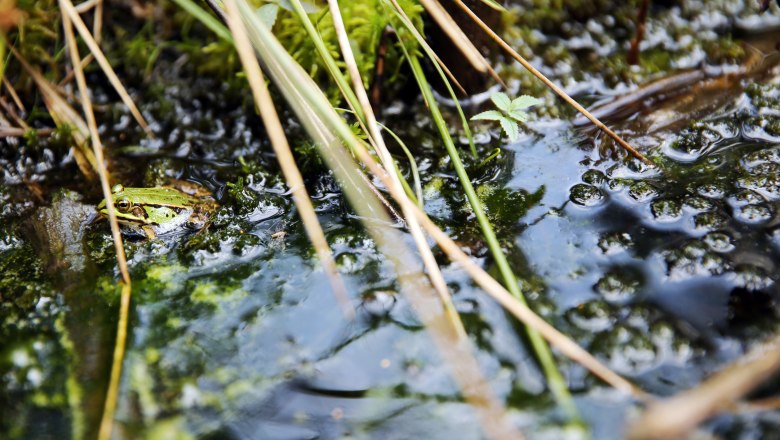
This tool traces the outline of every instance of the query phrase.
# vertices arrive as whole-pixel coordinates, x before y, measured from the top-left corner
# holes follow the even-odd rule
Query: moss
[[[44,275],[39,261],[34,250],[28,245],[24,244],[1,253],[0,254],[0,271],[3,275],[0,280],[0,321],[6,322],[10,319],[21,319],[26,312],[32,312],[42,295],[50,294],[50,287]],[[7,327],[1,326],[0,331],[7,331]]]
[[[416,44],[411,34],[385,5],[381,0],[370,0],[358,2],[345,2],[340,5],[341,12],[360,73],[366,87],[370,86],[369,82],[374,75],[378,49],[383,33],[388,26],[392,26],[398,33],[400,39],[408,45],[407,49],[412,53],[416,52]],[[312,40],[306,32],[295,13],[282,8],[279,12],[273,29],[276,36],[293,57],[325,91],[332,100],[339,100],[339,92],[331,80],[327,68],[317,52]],[[323,39],[327,51],[337,60],[341,59],[337,38],[330,13],[325,2],[314,2],[318,10],[308,15]],[[391,83],[397,80],[402,62],[402,52],[394,37],[388,42],[386,60],[386,80]],[[423,31],[422,18],[423,7],[418,3],[410,0],[402,0],[398,2],[419,31]],[[323,86],[331,83],[330,87]]]
[[[716,64],[731,63],[741,63],[745,58],[747,54],[745,49],[742,43],[733,39],[732,35],[728,35],[718,39],[704,42],[703,47],[707,55],[709,61]]]
[[[492,184],[483,184],[476,188],[477,195],[483,203],[488,219],[498,228],[514,226],[527,212],[529,208],[539,203],[544,194],[544,188],[539,188],[536,192],[532,193],[524,191],[513,191],[508,188],[499,186]]]

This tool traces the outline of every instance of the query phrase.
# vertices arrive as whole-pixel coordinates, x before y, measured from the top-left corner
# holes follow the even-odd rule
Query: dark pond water
[[[466,404],[426,331],[399,290],[392,269],[353,216],[333,179],[313,162],[306,165],[309,188],[357,313],[355,320],[345,319],[312,252],[248,101],[242,93],[206,79],[191,80],[172,63],[155,85],[136,90],[158,139],[141,141],[127,115],[117,107],[104,130],[108,145],[140,144],[115,156],[116,172],[131,185],[155,185],[167,177],[196,181],[213,190],[223,206],[202,234],[127,243],[134,284],[130,337],[117,416],[116,438],[482,438],[475,411]],[[487,164],[467,163],[532,308],[603,361],[650,393],[666,396],[691,387],[777,329],[780,263],[780,81],[772,69],[759,81],[745,75],[702,114],[671,102],[610,124],[660,164],[653,169],[624,159],[602,135],[549,116],[529,124],[527,134]],[[74,180],[75,166],[54,141],[35,146],[7,141],[3,147],[2,221],[0,247],[0,438],[92,438],[101,413],[110,364],[118,308],[112,243],[105,225],[86,224],[100,196]],[[561,438],[566,434],[563,415],[551,398],[518,325],[456,267],[437,254],[486,378],[518,427],[531,438]],[[427,212],[491,272],[494,268],[440,142],[425,117],[387,116],[391,123],[407,127],[422,174]],[[563,373],[594,439],[622,438],[627,419],[639,410],[631,399],[601,384],[578,366],[560,358]],[[780,416],[773,412],[716,418],[702,429],[725,438],[769,438],[780,433]],[[584,71],[571,90],[596,90],[579,96],[588,102],[614,92],[607,77]],[[67,187],[38,204],[20,194],[30,177],[50,188]],[[484,157],[500,144],[497,132],[484,130],[476,136]],[[648,52],[660,46],[661,21],[650,28]],[[697,31],[718,29],[717,17],[699,18]],[[670,115],[675,124],[651,126],[654,117]],[[582,41],[571,38],[559,44],[581,51]],[[591,42],[591,49],[610,48],[609,41]],[[597,36],[599,19],[584,26]]]

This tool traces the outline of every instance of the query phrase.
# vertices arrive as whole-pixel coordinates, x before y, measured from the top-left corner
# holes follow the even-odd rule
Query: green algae
[[[221,83],[236,67],[226,48],[202,44],[204,31],[189,21],[185,44],[166,46],[156,54],[143,45],[157,33],[146,31],[132,44],[136,53],[124,68],[155,80],[141,94],[166,140],[161,146],[147,141],[136,153],[119,156],[128,177],[151,186],[172,175],[205,183],[215,190],[222,206],[207,230],[170,241],[128,243],[134,282],[131,342],[118,422],[132,436],[198,438],[234,436],[273,427],[288,434],[371,435],[393,431],[400,423],[411,436],[431,435],[438,423],[478,432],[466,409],[453,409],[460,399],[421,336],[420,326],[391,279],[386,264],[344,204],[336,183],[317,164],[305,167],[307,181],[345,279],[354,290],[359,318],[344,326],[279,178],[262,142],[244,140],[263,133],[245,129],[256,122],[246,101],[207,93],[232,88]],[[771,306],[775,293],[777,245],[767,216],[777,211],[779,151],[765,140],[778,134],[778,86],[755,84],[746,87],[746,105],[717,121],[694,121],[679,133],[661,133],[675,151],[689,155],[685,162],[655,151],[664,174],[655,175],[586,150],[590,144],[556,138],[549,128],[534,126],[532,135],[494,161],[466,163],[490,218],[505,236],[504,246],[534,309],[649,390],[667,394],[689,387],[731,354],[715,353],[707,342],[720,342],[718,331],[747,345],[773,330]],[[111,351],[111,339],[90,341],[74,332],[91,312],[113,319],[117,299],[113,284],[113,251],[105,223],[85,228],[86,254],[102,275],[85,277],[95,287],[97,304],[72,315],[68,325],[60,309],[39,316],[38,303],[59,304],[61,292],[50,282],[36,250],[12,225],[35,206],[15,185],[3,183],[2,272],[2,335],[19,343],[1,350],[4,386],[2,433],[16,439],[33,437],[30,420],[48,420],[39,430],[81,438],[91,423],[81,401],[96,392],[73,368],[93,350]],[[529,427],[556,427],[553,403],[525,357],[516,327],[453,266],[445,266],[445,275],[490,378],[509,407],[527,414]],[[625,65],[620,51],[602,58],[539,37],[540,20],[549,20],[551,28],[572,25],[560,35],[578,36],[590,18],[607,15],[583,2],[561,11],[537,11],[521,31],[546,64],[565,63],[597,72],[607,85],[635,81],[668,70],[683,57],[683,50],[648,49],[638,70]],[[424,168],[426,209],[475,257],[491,263],[439,146],[416,122],[409,125],[415,154]],[[705,48],[708,62],[740,63],[742,56],[735,41],[720,37],[692,45]],[[572,366],[569,387],[597,405],[600,385]],[[715,325],[675,312],[709,307],[721,294],[728,298],[722,307],[730,316],[700,312]],[[163,72],[177,56],[194,62],[183,67],[187,80],[178,82]],[[136,135],[106,124],[106,136],[117,146]],[[590,420],[594,429],[615,429],[623,421]],[[25,159],[43,153],[48,145],[31,143]],[[551,176],[561,167],[559,178],[532,176],[539,162]],[[52,173],[39,173],[44,188],[56,186]],[[627,7],[616,28],[629,29],[631,16]],[[485,157],[497,147],[493,136],[479,150]],[[548,116],[568,113],[549,100]],[[522,91],[540,86],[520,74]],[[113,110],[109,120],[119,125],[124,112]],[[219,65],[200,64],[207,56],[220,57]],[[691,298],[698,288],[712,294],[706,298]],[[37,389],[32,383],[38,369],[44,378]],[[556,148],[536,145],[549,136]],[[363,403],[376,409],[360,413]],[[675,30],[675,39],[691,30]],[[682,364],[689,372],[673,374]]]

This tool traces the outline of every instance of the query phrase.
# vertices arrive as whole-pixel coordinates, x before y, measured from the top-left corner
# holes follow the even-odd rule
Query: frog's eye
[[[117,209],[121,211],[128,211],[130,207],[130,203],[129,200],[125,199],[120,199],[116,204]]]
[[[116,194],[117,193],[122,192],[124,189],[122,184],[117,184],[112,187],[112,193]]]

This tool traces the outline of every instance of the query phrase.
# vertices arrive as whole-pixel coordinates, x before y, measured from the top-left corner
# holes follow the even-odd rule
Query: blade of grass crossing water
[[[376,150],[385,169],[391,172],[391,184],[401,188],[401,179],[398,177],[400,173],[383,139],[355,60],[337,0],[328,0],[329,8],[347,70],[352,81],[355,93],[366,117],[366,124],[369,136],[373,140]],[[446,283],[430,248],[416,218],[410,212],[413,202],[408,198],[401,198],[398,202],[404,215],[409,230],[414,240],[427,271],[429,277],[442,302],[453,327],[457,329],[457,334],[462,338],[466,337],[465,329],[455,308]]]
[[[463,165],[442,115],[438,108],[430,87],[426,80],[419,61],[416,57],[411,57],[409,61],[417,79],[422,93],[429,103],[429,108],[435,124],[439,131],[443,141],[470,205],[477,219],[488,247],[508,290],[521,302],[525,305],[525,300],[521,291],[516,277],[511,269],[498,240],[486,215],[482,204],[474,189]],[[549,347],[542,337],[533,329],[527,328],[528,337],[544,373],[548,380],[548,384],[556,399],[571,419],[576,421],[580,419],[578,412],[564,380],[556,365]]]
[[[98,440],[106,440],[110,439],[118,396],[122,367],[126,346],[130,299],[132,290],[130,277],[123,245],[112,198],[108,172],[105,167],[105,161],[103,155],[103,147],[99,137],[97,125],[88,92],[85,76],[81,66],[81,60],[72,26],[71,17],[66,13],[67,0],[60,0],[60,8],[62,12],[64,34],[72,62],[80,94],[83,111],[85,115],[90,134],[92,147],[96,160],[98,173],[107,208],[119,268],[122,279],[121,285],[122,289],[120,303],[119,319],[111,369],[111,373],[98,434]]]
[[[468,141],[472,156],[477,159],[478,155],[473,139],[473,136],[467,119],[458,99],[449,81],[447,74],[442,68],[442,64],[436,61],[438,58],[433,50],[427,43],[422,35],[417,30],[396,0],[391,0],[393,7],[389,9],[400,19],[406,28],[410,31],[431,61],[436,70],[440,75],[451,98],[454,102],[466,137]],[[401,47],[407,59],[411,57],[402,41]]]
[[[420,177],[418,167],[415,159],[413,155],[401,138],[383,124],[379,123],[379,126],[385,130],[397,143],[409,160],[410,169],[414,186],[414,192],[415,202],[421,209],[424,205],[424,201]],[[405,179],[401,179],[401,182],[406,184],[406,189],[411,197],[412,193]]]
[[[350,306],[347,291],[343,281],[338,272],[332,253],[320,224],[308,193],[305,187],[302,175],[295,162],[285,134],[263,76],[243,27],[236,24],[234,19],[229,24],[234,35],[235,45],[243,65],[255,99],[255,104],[259,110],[287,184],[293,193],[293,199],[303,223],[307,234],[329,279],[333,291],[345,314],[348,319],[354,319],[354,311]]]
[[[270,77],[277,84],[304,126],[314,138],[322,152],[323,158],[336,175],[345,190],[345,194],[358,215],[366,218],[364,225],[376,242],[377,246],[393,265],[396,271],[401,290],[432,334],[437,347],[451,366],[451,370],[466,400],[476,409],[486,435],[491,438],[516,438],[520,436],[508,421],[503,407],[493,395],[465,341],[456,336],[456,331],[445,317],[441,302],[437,298],[428,279],[421,270],[419,258],[406,247],[404,236],[397,229],[384,226],[389,219],[385,211],[366,188],[356,164],[341,144],[342,140],[361,152],[363,147],[346,124],[330,105],[318,87],[286,53],[263,23],[253,16],[252,9],[241,0],[238,5],[241,16],[248,24],[249,37]]]

